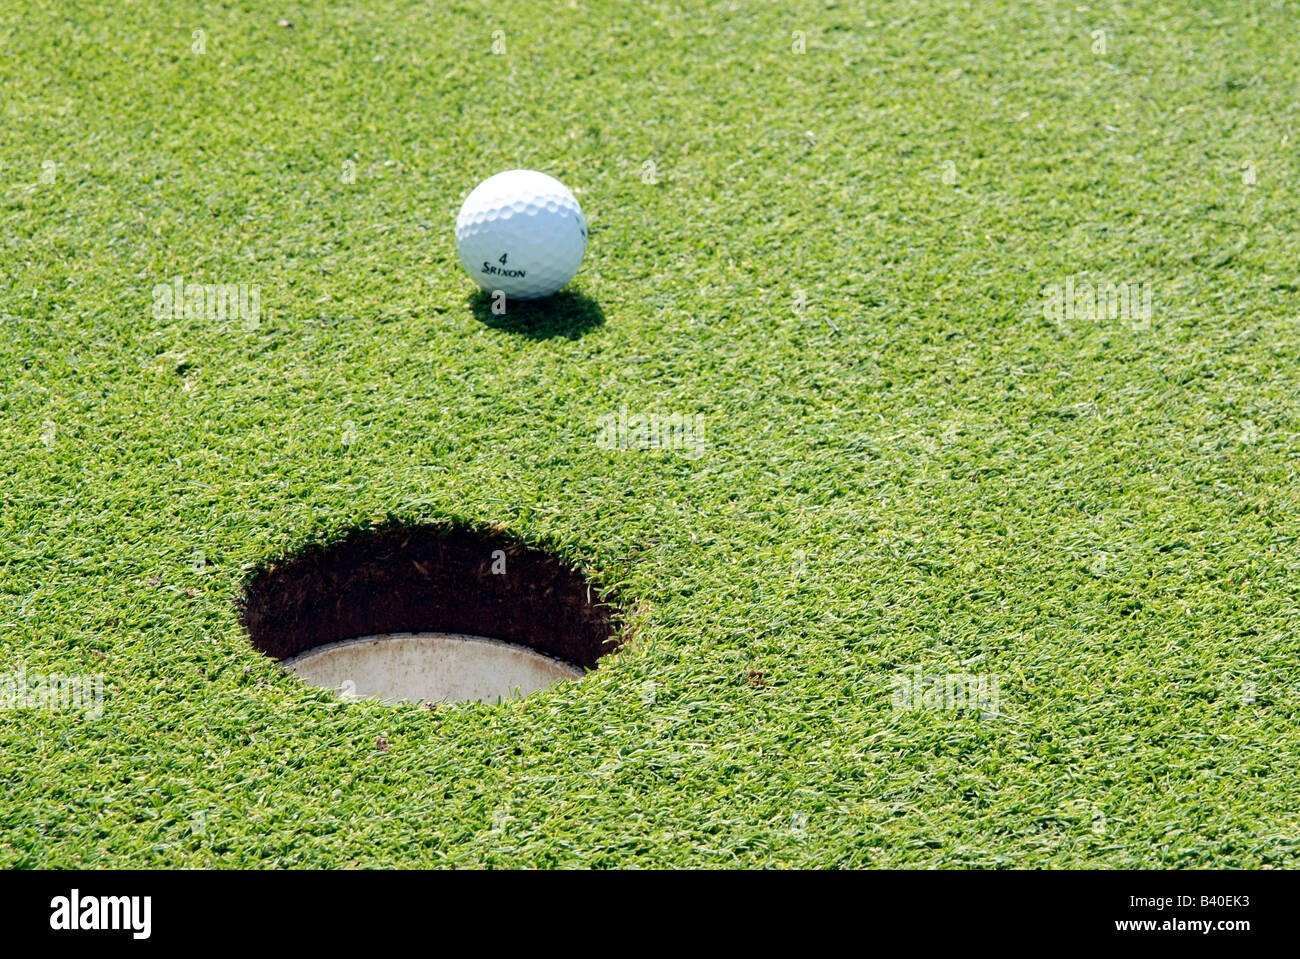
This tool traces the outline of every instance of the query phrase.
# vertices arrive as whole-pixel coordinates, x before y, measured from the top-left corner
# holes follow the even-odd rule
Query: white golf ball
[[[544,173],[528,170],[509,170],[486,179],[471,192],[462,205],[456,225],[456,243],[461,262],[473,280],[485,291],[503,291],[508,298],[520,300],[536,299],[554,294],[576,274],[585,253],[587,238],[586,219],[575,197],[562,183]]]

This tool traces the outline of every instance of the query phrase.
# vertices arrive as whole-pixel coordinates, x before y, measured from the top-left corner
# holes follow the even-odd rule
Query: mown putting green
[[[1293,762],[1300,747],[1300,564],[1297,560],[1300,46],[1296,4],[884,3],[297,4],[292,7],[0,2],[0,173],[0,780],[0,866],[790,866],[1251,867],[1300,865]],[[249,586],[269,565],[393,527],[485,530],[555,558],[620,612],[619,645],[582,678],[504,702],[434,706],[344,700],[307,684],[254,644],[243,620]],[[451,234],[458,205],[482,178],[511,167],[545,171],[573,189],[589,222],[583,269],[557,298],[497,313],[462,273]],[[81,705],[101,678],[102,710]]]

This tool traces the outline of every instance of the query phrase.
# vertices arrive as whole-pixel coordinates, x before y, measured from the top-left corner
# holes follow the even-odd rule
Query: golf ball
[[[509,170],[486,179],[471,192],[462,205],[456,225],[456,243],[461,262],[473,280],[485,291],[503,291],[508,298],[520,300],[536,299],[554,294],[576,274],[585,253],[587,238],[586,220],[576,198],[562,183],[544,173],[528,170]]]

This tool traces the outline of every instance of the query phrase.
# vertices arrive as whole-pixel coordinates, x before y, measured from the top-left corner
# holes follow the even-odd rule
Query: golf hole
[[[259,569],[246,586],[241,620],[253,645],[310,685],[330,689],[347,698],[376,698],[391,702],[497,702],[581,677],[617,646],[616,613],[588,580],[558,557],[500,532],[451,525],[398,527],[353,532],[334,544],[315,546]]]

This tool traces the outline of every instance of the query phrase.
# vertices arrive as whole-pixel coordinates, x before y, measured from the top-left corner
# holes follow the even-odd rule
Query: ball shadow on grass
[[[606,322],[603,312],[595,299],[575,290],[566,289],[544,299],[529,301],[506,300],[504,313],[497,315],[493,310],[494,296],[480,290],[470,295],[467,302],[477,320],[490,328],[539,340],[561,337],[575,340]]]

